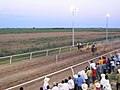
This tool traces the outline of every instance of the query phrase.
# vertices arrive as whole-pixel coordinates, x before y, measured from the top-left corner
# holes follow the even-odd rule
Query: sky
[[[106,14],[109,13],[110,15],[110,17],[108,19],[108,26],[114,28],[120,28],[120,0],[0,0],[0,28],[30,28],[34,27],[41,28],[64,28],[71,28],[72,26],[73,18],[72,18],[73,16],[71,8],[71,7],[75,6],[74,7],[78,8],[78,11],[74,12],[74,27],[88,28],[88,27],[92,28],[97,27],[106,27]]]

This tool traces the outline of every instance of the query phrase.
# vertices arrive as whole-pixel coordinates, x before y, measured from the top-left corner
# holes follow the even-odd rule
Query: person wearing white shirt
[[[68,80],[69,78],[68,83],[70,87],[70,90],[74,90],[74,82],[70,76],[69,75]]]
[[[96,70],[96,65],[97,64],[93,63],[93,61],[90,62],[90,67],[95,70]]]
[[[68,81],[69,80],[65,79],[65,83],[63,85],[63,90],[69,90],[70,88],[69,83],[68,85]]]
[[[50,78],[45,77],[43,86],[43,90],[47,90],[47,86],[49,86],[48,81],[49,83]]]
[[[53,88],[50,90],[59,90],[59,89],[56,82],[53,82]]]

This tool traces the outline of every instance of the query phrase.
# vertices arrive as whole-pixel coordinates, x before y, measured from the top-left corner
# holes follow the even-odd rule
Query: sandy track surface
[[[4,34],[0,35],[0,41],[16,40],[24,39],[37,38],[42,38],[53,37],[66,36],[70,36],[73,34],[70,32],[52,32],[50,33],[28,33],[24,34],[26,33],[22,34]],[[98,32],[100,33],[96,32],[75,32],[75,35],[79,35],[83,37],[84,36],[85,37],[90,36],[93,35],[91,36],[96,35],[94,36],[99,35],[105,35],[105,32]],[[120,35],[120,33],[116,32],[111,32],[108,34],[116,35]]]
[[[86,51],[81,52],[79,51],[74,51],[60,54],[57,63],[55,61],[55,56],[51,56],[39,58],[36,58],[30,61],[26,61],[15,63],[11,65],[0,66],[0,90],[4,90],[5,88],[9,87],[25,82],[29,80],[31,80],[44,75],[57,71],[72,65],[82,62],[86,60],[88,60],[96,56],[91,55],[90,51],[88,50]],[[41,80],[24,86],[25,88],[25,90],[39,90],[39,86],[41,86],[43,82],[43,80]],[[55,76],[51,76],[51,82],[55,80],[59,81],[69,74],[70,76],[71,74],[71,73],[68,69],[68,71],[62,73]],[[116,49],[116,48],[120,48],[120,42],[118,42],[113,44],[112,43],[112,47],[107,47],[106,52]],[[99,55],[106,53],[102,51],[104,49],[99,48]],[[81,70],[83,67],[84,69],[86,65],[83,65],[82,67],[81,65]],[[78,68],[77,66],[76,70],[80,70],[80,68],[79,66]],[[14,88],[16,89],[11,89],[14,90],[18,90],[18,88]]]

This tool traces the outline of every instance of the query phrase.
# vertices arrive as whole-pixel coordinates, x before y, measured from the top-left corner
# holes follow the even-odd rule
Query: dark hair
[[[77,76],[80,77],[80,75]]]
[[[62,80],[61,83],[64,83],[64,80]]]
[[[47,89],[50,89],[49,85],[48,84]]]
[[[105,79],[108,79],[108,75],[105,75]]]
[[[70,80],[71,78],[69,75],[68,79]]]
[[[40,90],[43,90],[43,87],[40,87]]]
[[[65,83],[68,83],[68,81],[69,80],[65,79]]]
[[[20,90],[23,90],[23,87],[20,87]]]
[[[90,62],[93,63],[92,59]]]

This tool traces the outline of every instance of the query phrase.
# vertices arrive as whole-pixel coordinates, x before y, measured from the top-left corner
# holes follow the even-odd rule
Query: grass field
[[[72,42],[72,32],[71,34],[72,29],[70,28],[1,28],[0,31],[0,57],[10,55],[25,53],[40,50],[53,48],[66,46],[70,46]],[[78,40],[84,43],[88,42],[92,42],[101,40],[105,40],[106,30],[105,28],[75,28],[75,46]],[[118,28],[110,28],[109,31],[108,35],[108,39],[120,38],[120,29]]]
[[[0,34],[9,34],[22,33],[37,33],[50,32],[71,32],[72,28],[0,28]],[[105,32],[106,29],[104,28],[75,28],[75,32],[79,32],[82,31],[80,32],[88,31],[91,32],[89,31],[100,32]],[[112,31],[116,32],[120,32],[120,28],[109,28],[109,32],[114,32]]]

